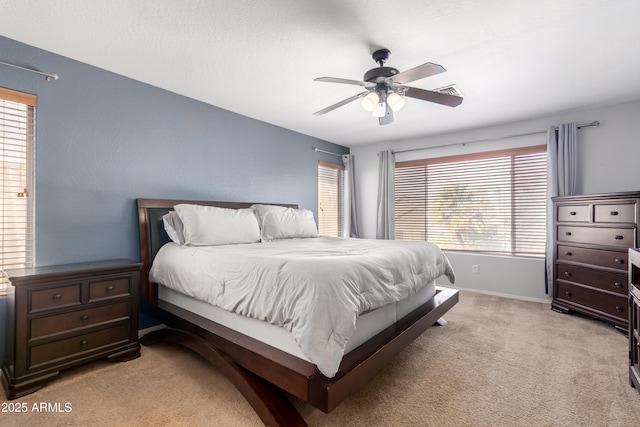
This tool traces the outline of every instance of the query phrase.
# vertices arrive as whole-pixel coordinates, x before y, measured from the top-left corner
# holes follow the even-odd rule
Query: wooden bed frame
[[[149,282],[148,276],[152,261],[159,248],[169,241],[162,224],[162,217],[178,203],[188,203],[237,209],[249,207],[254,203],[242,203],[153,199],[137,199],[142,270],[141,310],[168,326],[143,335],[141,344],[147,345],[157,342],[168,342],[184,346],[199,354],[225,374],[251,405],[265,425],[302,426],[307,425],[284,392],[297,397],[326,413],[330,412],[352,393],[365,384],[397,354],[432,325],[458,302],[458,290],[438,287],[433,298],[394,324],[344,356],[335,378],[328,378],[321,374],[315,365],[171,304],[158,299],[157,285]],[[297,205],[283,205],[293,207]]]

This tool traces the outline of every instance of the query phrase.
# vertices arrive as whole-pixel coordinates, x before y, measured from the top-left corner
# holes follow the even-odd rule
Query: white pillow
[[[281,213],[285,212],[288,208],[283,206],[275,205],[254,204],[251,207],[258,219],[259,224],[262,230],[264,218],[267,212],[273,212],[273,211]]]
[[[230,209],[208,206],[185,204],[179,204],[174,207],[182,222],[184,227],[183,231],[186,245],[193,246],[205,246],[260,242],[260,228],[256,217],[252,209]]]
[[[309,238],[318,236],[317,227],[312,212],[308,210],[288,208],[284,208],[281,210],[273,209],[266,212],[262,218],[262,222],[261,237],[263,241],[282,239],[299,238]]]
[[[183,225],[178,215],[175,211],[171,211],[162,217],[165,231],[172,241],[180,245],[184,245],[185,242],[183,230]]]

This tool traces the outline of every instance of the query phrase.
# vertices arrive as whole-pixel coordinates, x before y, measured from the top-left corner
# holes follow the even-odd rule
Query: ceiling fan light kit
[[[400,73],[396,68],[383,66],[391,53],[388,49],[380,49],[373,52],[372,57],[379,66],[364,73],[363,81],[352,80],[330,77],[322,77],[314,79],[316,81],[356,85],[363,87],[367,90],[314,113],[314,115],[322,115],[362,97],[361,104],[364,109],[379,119],[379,125],[394,123],[393,113],[399,111],[405,104],[405,97],[413,98],[448,106],[454,107],[460,104],[464,98],[455,94],[428,90],[408,86],[404,84],[447,71],[441,66],[429,62]]]

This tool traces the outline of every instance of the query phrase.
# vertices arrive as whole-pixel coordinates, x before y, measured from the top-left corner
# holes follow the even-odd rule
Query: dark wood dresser
[[[105,357],[115,361],[124,361],[140,356],[140,347],[138,341],[138,306],[141,263],[125,260],[104,261],[54,266],[7,270],[3,273],[11,282],[7,297],[7,317],[5,325],[6,351],[2,366],[2,380],[8,399],[13,399],[36,391],[62,370]]]
[[[627,192],[596,195],[569,196],[553,198],[554,212],[554,261],[552,309],[563,312],[576,311],[611,323],[626,333],[628,329],[628,249],[637,246],[640,199],[640,192]]]
[[[636,249],[629,249],[629,305],[630,309],[629,318],[629,338],[630,350],[629,354],[630,360],[630,370],[629,372],[631,385],[640,392],[640,250]]]

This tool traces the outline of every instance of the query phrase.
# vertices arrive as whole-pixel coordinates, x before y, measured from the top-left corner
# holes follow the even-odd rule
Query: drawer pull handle
[[[614,284],[616,288],[623,288],[624,285],[623,284],[619,282],[615,282]]]
[[[566,236],[571,236],[572,234],[573,233],[568,231],[566,232],[565,233]]]
[[[88,320],[89,316],[86,314],[85,314],[81,316],[80,319],[81,321],[85,321]]]
[[[572,276],[571,272],[565,271],[564,274],[566,277],[570,277]]]
[[[113,285],[109,285],[106,289],[107,292],[110,293],[114,291],[114,289]]]
[[[621,235],[616,235],[615,238],[617,240],[623,240],[623,236]]]
[[[573,216],[577,215],[577,212],[576,211],[572,211],[571,210],[570,215]]]
[[[62,295],[59,293],[57,293],[53,295],[53,298],[54,300],[58,300],[62,299]]]
[[[572,252],[566,252],[565,255],[568,256],[572,256]]]
[[[619,213],[616,211],[612,211],[611,210],[610,215],[615,216],[617,216]]]
[[[624,260],[622,259],[615,259],[615,263],[622,264],[624,264]]]
[[[88,341],[86,340],[82,340],[80,343],[80,344],[82,347],[86,347],[88,345]]]
[[[617,312],[623,312],[624,310],[625,309],[621,306],[617,306],[615,307]]]
[[[565,294],[566,296],[571,297],[572,295],[573,294],[569,291],[566,291]]]

